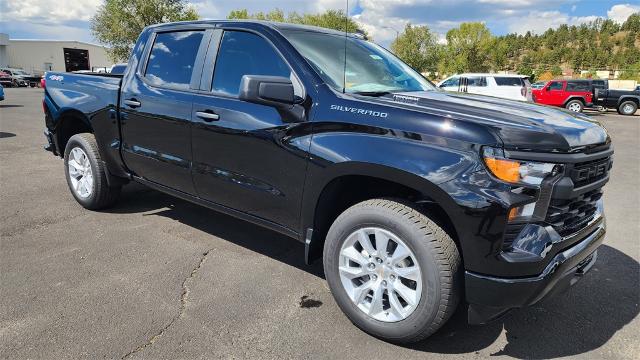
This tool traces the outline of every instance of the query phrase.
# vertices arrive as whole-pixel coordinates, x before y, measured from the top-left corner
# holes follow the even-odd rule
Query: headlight
[[[503,150],[489,147],[483,147],[483,158],[486,165],[490,172],[499,179],[506,182],[514,184],[529,185],[539,187],[544,179],[550,176],[554,176],[562,171],[562,165],[550,163],[546,163],[508,159],[505,156]]]

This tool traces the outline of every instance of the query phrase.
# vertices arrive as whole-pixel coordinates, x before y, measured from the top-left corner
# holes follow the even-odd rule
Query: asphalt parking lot
[[[389,344],[362,333],[342,315],[323,280],[321,265],[304,266],[303,245],[277,234],[137,185],[126,186],[118,206],[104,212],[90,212],[80,207],[69,192],[64,178],[63,161],[43,151],[42,89],[5,89],[7,100],[0,102],[0,358],[284,358],[425,359],[445,357],[476,358],[501,355],[518,358],[547,358],[565,356],[599,359],[633,359],[640,355],[640,307],[640,117],[593,113],[609,130],[616,148],[613,176],[604,193],[608,219],[608,233],[597,262],[589,275],[562,297],[550,299],[531,308],[514,311],[502,320],[483,326],[466,326],[464,311],[459,311],[443,329],[427,340],[408,348]]]

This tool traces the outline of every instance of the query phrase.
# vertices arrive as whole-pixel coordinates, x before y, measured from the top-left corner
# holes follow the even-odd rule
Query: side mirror
[[[550,86],[546,87],[546,89],[544,90],[549,91],[552,89],[549,87]]]
[[[243,75],[240,85],[239,99],[249,102],[261,104],[276,107],[290,107],[295,101],[293,84],[289,78],[274,76],[250,75]]]

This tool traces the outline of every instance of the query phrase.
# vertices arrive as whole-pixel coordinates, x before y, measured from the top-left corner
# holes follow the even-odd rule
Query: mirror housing
[[[249,102],[271,106],[279,108],[286,107],[290,107],[295,103],[294,88],[291,79],[284,77],[256,75],[244,75],[241,80],[239,95],[239,99]]]

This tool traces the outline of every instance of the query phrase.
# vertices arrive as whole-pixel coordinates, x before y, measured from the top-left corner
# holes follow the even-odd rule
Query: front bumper
[[[511,309],[532,305],[550,295],[559,293],[576,283],[595,263],[597,256],[597,249],[603,241],[606,230],[605,221],[603,216],[578,235],[583,238],[570,247],[556,254],[540,275],[532,277],[516,278],[493,277],[466,271],[465,276],[465,287],[467,300],[469,304],[469,324],[482,324],[500,317]]]

